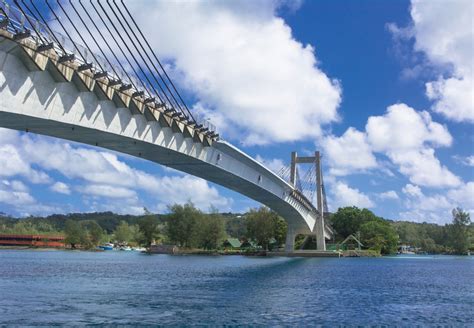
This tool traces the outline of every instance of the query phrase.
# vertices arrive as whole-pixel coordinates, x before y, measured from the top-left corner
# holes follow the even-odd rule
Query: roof
[[[239,239],[235,238],[228,238],[223,242],[225,243],[229,243],[232,247],[237,248],[241,247],[241,241],[240,243]]]
[[[355,236],[351,234],[351,235],[348,236],[345,240],[341,242],[341,245],[346,243],[349,239],[351,239],[355,241],[360,245],[358,246],[364,246]]]

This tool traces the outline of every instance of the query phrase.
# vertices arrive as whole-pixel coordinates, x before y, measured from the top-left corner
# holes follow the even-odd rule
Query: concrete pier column
[[[322,220],[318,220],[316,224],[316,236],[317,250],[320,251],[324,251],[326,250],[326,246],[324,234],[324,223]]]
[[[290,226],[288,226],[288,227],[285,244],[285,252],[294,252],[294,251],[295,240],[296,234],[294,230],[295,229]]]
[[[323,197],[322,190],[322,181],[321,158],[320,151],[316,151],[315,154],[316,173],[317,193],[317,208],[319,212],[318,218],[317,218],[315,227],[316,233],[317,251],[325,251],[326,249],[324,233],[324,226],[325,228],[324,219]]]

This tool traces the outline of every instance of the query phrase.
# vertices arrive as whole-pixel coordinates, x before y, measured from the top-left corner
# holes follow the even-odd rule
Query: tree
[[[448,233],[450,245],[453,249],[456,254],[465,254],[469,248],[470,245],[469,236],[470,214],[464,211],[460,208],[452,209],[453,222],[448,228]]]
[[[365,246],[382,254],[388,254],[395,253],[397,249],[398,240],[398,236],[394,229],[388,222],[381,219],[371,221],[367,222],[360,226],[361,241]]]
[[[338,234],[340,240],[342,240],[349,236],[349,235],[354,234],[359,231],[361,226],[367,222],[376,220],[381,219],[374,215],[370,210],[364,209],[360,209],[354,206],[350,207],[339,208],[337,212],[333,214],[331,218],[332,222],[332,226]]]
[[[282,218],[281,217],[277,217],[273,219],[275,220],[274,237],[278,245],[279,246],[283,245],[286,241],[286,237],[288,226],[287,222]]]
[[[226,231],[228,235],[239,239],[244,238],[247,234],[246,224],[244,216],[239,215],[234,217],[226,219]]]
[[[270,239],[277,237],[281,240],[282,238],[282,226],[279,222],[279,218],[277,214],[265,207],[261,207],[261,208],[257,210],[253,209],[246,215],[246,223],[247,227],[248,237],[256,240],[258,244],[262,246],[266,250],[268,250]]]
[[[183,205],[176,204],[170,207],[170,214],[167,223],[167,231],[168,237],[171,242],[183,247],[191,247],[195,245],[196,237],[196,232],[195,228],[198,221],[202,220],[203,213],[190,202]]]
[[[91,248],[96,246],[99,245],[105,234],[104,231],[96,221],[88,220],[82,222],[82,226],[86,229],[87,233],[87,244],[88,248]]]
[[[75,249],[79,244],[83,244],[87,239],[86,232],[84,228],[79,224],[79,222],[71,220],[67,220],[65,226],[65,242],[71,245],[71,248]]]
[[[143,238],[141,241],[144,245],[150,246],[153,241],[158,237],[159,231],[158,227],[159,223],[158,219],[153,215],[148,215],[143,218],[139,220],[138,224],[140,233],[141,233]]]
[[[197,246],[206,249],[210,250],[214,250],[218,248],[225,237],[225,228],[224,221],[221,215],[216,212],[207,215],[203,215],[199,217],[196,227]]]
[[[128,223],[124,221],[121,221],[114,231],[114,236],[116,241],[120,243],[124,243],[129,242],[132,238],[132,232]]]

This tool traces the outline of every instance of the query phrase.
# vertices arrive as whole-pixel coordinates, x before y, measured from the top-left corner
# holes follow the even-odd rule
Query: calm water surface
[[[133,252],[109,252],[99,253],[52,251],[11,251],[1,250],[0,255],[0,324],[7,325],[119,324],[144,325],[158,323],[180,325],[203,324],[297,325],[336,324],[449,324],[469,326],[474,322],[474,261],[472,257],[429,257],[362,259],[343,259],[251,258],[236,256],[221,257],[146,255]]]

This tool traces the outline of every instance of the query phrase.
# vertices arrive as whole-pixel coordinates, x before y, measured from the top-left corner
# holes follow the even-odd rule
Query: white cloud
[[[433,101],[432,110],[441,114],[454,121],[463,121],[474,122],[474,80],[473,76],[474,60],[474,30],[473,26],[474,6],[472,0],[452,0],[448,2],[440,1],[412,0],[411,9],[412,25],[406,28],[399,28],[392,24],[388,27],[396,37],[406,39],[415,38],[414,50],[425,54],[428,64],[444,72],[436,81],[426,82],[426,96]]]
[[[181,78],[185,87],[195,95],[202,108],[207,108],[206,114],[222,122],[225,118],[225,126],[217,128],[247,144],[262,144],[275,142],[300,140],[320,135],[320,126],[338,120],[337,109],[341,101],[341,89],[338,82],[329,78],[319,67],[314,48],[310,45],[304,45],[294,38],[290,27],[276,13],[282,1],[245,1],[236,3],[217,1],[193,2],[175,2],[167,1],[153,2],[135,1],[130,4],[132,11],[146,33],[150,33],[148,38],[159,54],[168,59],[170,69]]]
[[[359,131],[350,127],[341,137],[329,136],[323,139],[322,145],[324,150],[324,154],[328,157],[332,175],[344,175],[351,174],[375,168],[391,176],[390,171],[376,159],[374,153],[379,153],[388,157],[392,163],[396,165],[401,173],[407,176],[412,183],[424,186],[439,187],[453,187],[461,184],[461,179],[450,171],[447,167],[442,165],[435,155],[434,147],[449,147],[452,143],[452,137],[447,128],[437,122],[433,122],[429,113],[425,111],[418,112],[405,104],[399,103],[388,107],[384,115],[369,117],[364,132]]]
[[[99,196],[109,198],[132,198],[137,199],[137,194],[133,190],[126,188],[115,186],[108,185],[104,185],[90,184],[82,187],[78,187],[77,190],[82,193],[95,196]]]
[[[393,190],[391,190],[379,194],[379,196],[381,199],[390,200],[395,200],[399,199],[399,197],[397,193]]]
[[[398,151],[418,149],[427,144],[431,144],[434,146],[449,146],[452,142],[452,137],[446,127],[438,123],[432,121],[431,116],[425,111],[419,112],[403,103],[388,106],[386,114],[379,116],[373,116],[369,117],[366,125],[367,136],[370,143],[375,151]]]
[[[445,166],[441,165],[440,161],[434,156],[434,150],[430,148],[400,152],[390,152],[388,155],[394,163],[399,165],[399,169],[401,173],[409,177],[409,180],[413,183],[424,186],[437,187],[454,187],[461,184],[461,179],[455,175]]]
[[[331,136],[324,137],[321,144],[330,166],[330,173],[334,175],[347,175],[359,171],[363,171],[369,169],[376,168],[378,164],[369,144],[368,144],[366,134],[351,127],[340,137]]]
[[[455,186],[460,184],[461,180],[444,166],[439,161],[435,156],[433,147],[448,146],[452,144],[452,137],[446,127],[438,123],[432,121],[431,116],[426,111],[418,112],[404,104],[397,104],[388,107],[386,115],[369,117],[366,127],[367,137],[374,151],[383,152],[392,162],[398,166],[401,173],[409,177],[411,182],[419,185],[436,187]]]
[[[435,102],[432,107],[434,111],[442,114],[451,120],[459,122],[464,121],[474,122],[474,92],[473,94],[474,85],[473,80],[462,78],[464,79],[451,78],[447,79],[439,78],[438,80],[426,83],[426,94],[430,100],[436,101]]]
[[[471,210],[474,214],[474,182],[471,181],[462,185],[458,188],[449,190],[447,196],[452,200],[456,202],[459,206]]]
[[[18,145],[15,132],[0,129],[0,158],[2,159],[0,162],[0,177],[9,177],[21,175],[27,178],[34,183],[48,183],[51,179],[46,173],[33,169],[19,152]],[[13,141],[13,144],[8,142]]]
[[[469,156],[465,157],[457,156],[456,155],[452,157],[458,162],[464,165],[469,166],[470,166],[474,167],[474,155]]]
[[[36,203],[35,199],[30,195],[26,186],[22,182],[18,181],[12,181],[4,180],[0,182],[0,203],[4,203],[8,205],[15,206],[30,205]]]
[[[410,184],[408,184],[402,189],[403,193],[404,193],[410,196],[422,196],[422,194],[421,190],[418,186]]]
[[[469,182],[463,184],[458,187],[450,189],[445,193],[442,194],[438,193],[424,194],[418,186],[408,184],[403,188],[403,192],[407,195],[405,202],[406,211],[402,211],[399,215],[400,219],[407,220],[411,220],[421,222],[432,222],[440,224],[450,223],[452,219],[451,214],[451,210],[456,207],[460,207],[469,212],[473,217],[474,213],[474,182]]]
[[[376,206],[371,199],[366,195],[358,190],[359,189],[349,187],[346,183],[342,182],[336,182],[331,188],[332,199],[331,208],[337,209],[339,207],[352,206],[356,206],[362,208],[371,208]]]
[[[203,210],[208,210],[212,206],[224,211],[229,211],[231,207],[232,203],[231,199],[220,196],[217,189],[209,186],[205,180],[186,175],[187,176],[175,177],[164,177],[160,179],[159,185],[157,191],[157,196],[160,202],[159,206],[163,211],[168,204],[184,203],[190,200],[199,208]]]
[[[58,181],[51,186],[50,189],[55,192],[64,194],[69,195],[71,192],[69,187],[67,184]]]

